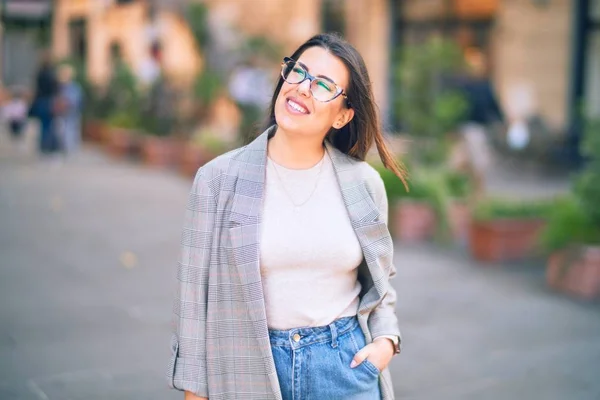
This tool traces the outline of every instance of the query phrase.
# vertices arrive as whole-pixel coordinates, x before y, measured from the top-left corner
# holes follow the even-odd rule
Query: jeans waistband
[[[337,341],[338,337],[355,329],[359,325],[356,316],[339,318],[327,326],[315,327],[306,327],[296,328],[289,330],[269,330],[269,334],[271,346],[286,347],[296,349],[316,343],[331,342],[334,349],[337,345]]]

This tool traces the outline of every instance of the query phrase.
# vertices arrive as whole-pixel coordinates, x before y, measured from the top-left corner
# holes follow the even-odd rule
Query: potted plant
[[[592,299],[600,297],[600,206],[600,138],[600,119],[586,123],[585,139],[582,141],[581,154],[589,158],[585,167],[574,180],[572,195],[557,203],[547,227],[543,233],[542,240],[543,245],[551,254],[548,261],[546,278],[548,285],[556,289],[584,299]]]
[[[116,157],[120,157],[131,154],[137,155],[139,151],[139,137],[136,133],[140,130],[142,122],[141,107],[141,96],[137,79],[127,64],[120,58],[113,63],[111,78],[98,103],[98,107],[103,110],[106,117],[106,121],[108,126],[104,140],[108,147],[109,153]]]
[[[121,111],[110,116],[107,121],[106,136],[106,141],[107,149],[110,155],[117,158],[122,158],[130,155],[134,155],[139,151],[140,143],[140,136],[138,132],[140,124],[138,117],[134,113],[130,113],[126,111]]]
[[[476,260],[484,262],[494,262],[519,260],[535,255],[538,249],[539,234],[543,228],[552,203],[546,200],[528,201],[519,201],[494,198],[492,199],[483,199],[476,204],[469,230],[469,243],[472,254]]]
[[[144,163],[150,166],[163,167],[173,166],[178,160],[182,153],[183,143],[171,136],[164,136],[146,133],[145,133],[141,141],[141,156]]]
[[[155,82],[147,93],[142,113],[142,119],[141,121],[144,134],[141,141],[141,153],[142,159],[147,165],[156,166],[170,166],[175,164],[181,152],[182,145],[180,141],[173,137],[172,132],[176,122],[176,114],[175,110],[176,100],[175,92],[170,86],[164,77],[162,77]]]
[[[553,288],[584,299],[592,299],[600,295],[600,228],[587,215],[584,208],[577,198],[571,195],[557,201],[546,227],[541,236],[542,247],[550,253],[547,266],[546,277],[548,285]]]
[[[409,188],[408,192],[402,183],[394,173],[381,166],[377,168],[384,182],[388,196],[389,210],[389,225],[391,233],[399,240],[409,242],[418,242],[432,239],[437,231],[437,225],[440,220],[440,204],[442,184],[435,175],[421,172],[412,174],[408,184]]]
[[[181,153],[180,168],[180,172],[186,176],[194,176],[198,168],[219,155],[223,154],[231,148],[232,144],[226,142],[218,137],[217,134],[208,128],[204,127],[194,134],[190,141],[186,144]]]

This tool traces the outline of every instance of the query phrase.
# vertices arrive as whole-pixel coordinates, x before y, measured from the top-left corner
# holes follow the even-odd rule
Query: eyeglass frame
[[[342,89],[339,85],[329,78],[325,77],[316,77],[309,73],[305,66],[304,66],[298,61],[290,57],[284,57],[283,61],[281,64],[281,76],[284,81],[290,84],[295,84],[299,85],[308,79],[311,85],[314,80],[319,79],[324,79],[332,83],[336,88],[336,92],[333,98],[325,101],[315,98],[315,100],[325,103],[331,102],[337,98],[341,95],[345,98],[346,104],[348,108],[352,108],[351,103],[348,97],[343,88]],[[297,64],[301,67],[304,72],[305,76],[300,82],[292,83],[287,81],[283,74],[284,68],[289,62],[293,62]],[[312,87],[310,90],[312,96]]]

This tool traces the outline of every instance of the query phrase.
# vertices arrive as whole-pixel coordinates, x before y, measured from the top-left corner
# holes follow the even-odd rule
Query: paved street
[[[183,399],[182,395],[167,389],[164,375],[168,357],[172,295],[175,283],[175,266],[184,207],[191,181],[172,173],[121,162],[112,162],[96,149],[87,147],[80,155],[62,165],[11,150],[4,134],[0,135],[0,400]],[[391,368],[399,399],[532,399],[555,400],[600,399],[600,304],[575,301],[545,289],[542,264],[482,267],[473,263],[462,250],[431,246],[401,246],[396,249],[397,278],[394,283],[399,294],[398,313],[403,327],[405,347],[402,355],[394,359]]]

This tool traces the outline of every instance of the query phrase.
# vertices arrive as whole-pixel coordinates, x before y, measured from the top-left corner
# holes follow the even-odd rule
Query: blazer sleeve
[[[391,284],[389,284],[387,294],[379,305],[374,309],[369,318],[368,325],[373,338],[384,336],[398,336],[398,345],[396,349],[396,353],[400,353],[402,340],[395,308],[396,308],[397,295],[395,290]],[[388,222],[388,215],[389,209],[388,200],[384,184],[379,174],[375,172],[376,176],[374,180],[374,199],[378,207],[378,210],[387,228]],[[387,269],[388,275],[388,280],[394,279],[396,274],[396,269],[393,260],[393,245],[390,238],[390,257],[389,255],[390,262]]]
[[[206,176],[206,171],[201,168],[196,175],[189,197],[185,215],[177,273],[178,282],[174,304],[175,331],[172,338],[172,351],[168,374],[170,388],[192,392],[201,397],[208,397],[208,390],[206,356],[206,328],[209,269],[217,208],[217,202]]]

